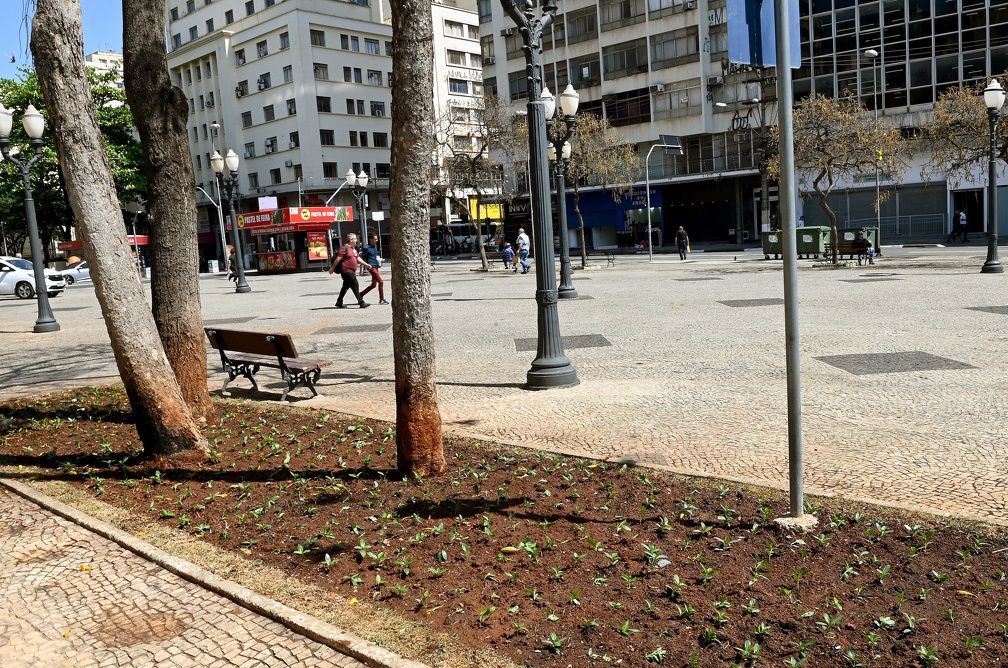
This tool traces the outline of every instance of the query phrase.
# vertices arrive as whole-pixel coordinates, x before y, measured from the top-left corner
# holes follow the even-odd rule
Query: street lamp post
[[[652,231],[650,194],[650,183],[649,162],[651,154],[655,148],[662,148],[664,152],[672,152],[678,155],[682,155],[683,150],[679,138],[671,135],[659,135],[659,141],[650,147],[645,159],[646,193],[646,202],[648,245],[649,262],[653,260],[652,242],[653,238]]]
[[[875,255],[881,256],[881,236],[880,171],[878,157],[876,155],[875,166],[876,214],[876,226]],[[877,127],[878,121],[878,109],[879,105],[878,94],[878,74],[876,70],[876,65],[878,61],[879,52],[873,49],[868,49],[863,54],[872,61],[873,73],[873,97],[874,119]]]
[[[226,231],[221,202],[221,194],[219,184],[215,181],[217,188],[217,197],[216,201],[201,188],[197,186],[210,200],[216,204],[218,213],[220,237],[222,245],[221,250],[224,257],[225,266],[227,261],[226,254]],[[215,141],[222,126],[215,121],[210,126],[211,130],[212,150],[213,153],[218,152]]]
[[[16,158],[10,153],[10,135],[13,125],[13,113],[0,104],[0,150],[4,159],[18,167],[22,176],[24,188],[24,202],[32,255],[38,311],[38,315],[33,331],[37,333],[55,332],[61,329],[54,317],[49,304],[43,258],[30,179],[30,167],[41,158],[43,144],[44,118],[33,105],[29,105],[22,117],[22,124],[29,137],[30,145],[34,150],[34,155],[24,161]]]
[[[766,115],[766,105],[768,101],[762,98],[754,98],[743,103],[757,108],[759,117],[759,128],[757,136],[760,143],[760,163],[759,167],[761,186],[761,203],[760,234],[769,229],[770,223],[769,180],[767,171],[768,151],[768,131]]]
[[[211,165],[216,174],[219,191],[226,200],[228,205],[232,231],[232,244],[235,250],[238,280],[235,291],[237,293],[246,293],[252,291],[245,278],[243,256],[234,203],[234,197],[237,185],[239,158],[232,149],[228,149],[226,157],[222,157],[216,150],[211,157]],[[223,173],[225,166],[230,174],[229,178],[225,178]]]
[[[560,283],[557,294],[560,299],[577,298],[577,292],[572,283],[572,272],[567,221],[565,185],[566,171],[570,161],[571,146],[568,140],[572,137],[576,122],[575,116],[580,97],[569,83],[567,87],[560,95],[563,129],[561,133],[554,133],[555,122],[554,115],[557,110],[556,100],[545,86],[541,95],[546,119],[549,158],[553,163],[557,187],[557,204],[560,234]]]
[[[366,218],[367,196],[366,187],[369,181],[369,176],[363,169],[359,174],[355,175],[352,168],[346,173],[346,184],[353,188],[352,192],[356,200],[361,217],[361,234],[360,239],[362,244],[366,243],[367,239]]]
[[[997,156],[997,149],[996,136],[1000,110],[1005,102],[1005,93],[997,79],[992,79],[984,92],[984,100],[988,113],[990,133],[989,172],[988,185],[988,252],[986,261],[981,269],[981,273],[1003,273],[1003,267],[998,257],[997,182],[996,162]]]
[[[546,122],[543,103],[541,97],[543,78],[541,58],[543,30],[552,25],[557,9],[556,0],[543,0],[539,13],[533,0],[522,2],[520,8],[517,0],[501,0],[502,8],[515,22],[523,40],[528,80],[527,114],[529,134],[529,153],[531,186],[530,197],[534,229],[534,245],[536,256],[537,354],[527,374],[528,389],[545,389],[575,385],[579,383],[576,371],[564,353],[558,317],[558,297],[554,262],[552,213],[549,204],[549,189]]]

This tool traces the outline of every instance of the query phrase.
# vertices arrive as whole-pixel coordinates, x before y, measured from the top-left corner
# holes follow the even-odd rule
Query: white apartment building
[[[726,0],[561,0],[554,25],[543,38],[544,83],[555,93],[571,83],[581,96],[580,110],[604,115],[639,151],[642,161],[661,134],[681,137],[683,156],[655,149],[650,162],[652,221],[662,221],[665,240],[682,223],[694,241],[751,243],[760,237],[760,128],[777,123],[775,71],[729,62]],[[877,107],[881,117],[910,133],[921,126],[942,89],[1002,74],[1008,61],[1008,1],[999,0],[800,0],[799,23],[803,67],[792,72],[797,100],[813,91],[829,95],[858,95],[871,111]],[[984,229],[984,194],[981,186],[921,182],[912,169],[905,184],[882,183],[894,192],[882,209],[883,239],[904,234],[940,233],[952,208],[967,209],[972,231]],[[485,88],[509,97],[516,107],[526,104],[526,68],[521,36],[497,0],[478,0]],[[588,245],[629,245],[646,237],[644,174],[633,197],[615,203],[607,191],[581,197],[581,207],[593,239]],[[842,220],[874,224],[874,176],[835,194]],[[818,207],[805,206],[807,222],[819,224]],[[776,188],[770,191],[771,224],[776,224]]]
[[[123,80],[123,54],[112,52],[95,52],[85,56],[85,66],[94,70],[100,74],[104,74],[112,72],[118,76],[115,84],[121,91],[124,87]]]
[[[330,199],[344,182],[348,169],[369,174],[369,211],[389,210],[388,186],[390,177],[392,34],[389,9],[385,2],[326,0],[165,0],[169,63],[171,80],[187,94],[190,114],[188,128],[196,185],[215,196],[215,176],[209,161],[214,150],[233,149],[240,157],[239,180],[243,212],[258,211],[259,197],[277,197],[276,206],[350,206],[357,207],[349,187]],[[435,48],[435,101],[440,105],[482,94],[477,76],[465,67],[466,76],[450,76],[448,64],[449,52],[460,52],[479,53],[476,13],[445,4],[433,4]],[[197,190],[203,257],[220,257],[216,208]],[[293,248],[302,253],[304,239],[267,239],[253,238],[253,250]],[[387,241],[388,225],[383,222],[381,232]]]

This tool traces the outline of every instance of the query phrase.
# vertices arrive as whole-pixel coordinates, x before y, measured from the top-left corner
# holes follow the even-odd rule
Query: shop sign
[[[280,252],[258,253],[257,258],[260,271],[281,271],[292,270],[296,268],[296,261],[295,254],[290,251],[284,251]]]
[[[307,232],[308,250],[308,260],[328,260],[327,232]]]

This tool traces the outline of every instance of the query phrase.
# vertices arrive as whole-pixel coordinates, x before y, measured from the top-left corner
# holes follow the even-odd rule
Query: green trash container
[[[825,254],[825,247],[830,238],[830,227],[810,226],[796,229],[797,239],[797,252],[799,257],[804,256],[807,260],[810,256],[818,259],[820,255]]]
[[[854,240],[858,231],[862,231],[866,239],[870,242],[877,252],[878,250],[878,228],[874,226],[870,227],[860,227],[838,228],[839,239],[844,240]]]
[[[762,233],[761,237],[763,250],[766,259],[769,260],[772,253],[777,260],[782,253],[782,232],[779,230],[770,230],[770,231]]]

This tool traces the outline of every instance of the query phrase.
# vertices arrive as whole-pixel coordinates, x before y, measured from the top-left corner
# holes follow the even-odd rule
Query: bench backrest
[[[292,339],[288,334],[245,331],[241,330],[229,330],[206,326],[205,331],[212,347],[229,351],[265,355],[279,355],[284,358],[297,359],[298,355]]]

